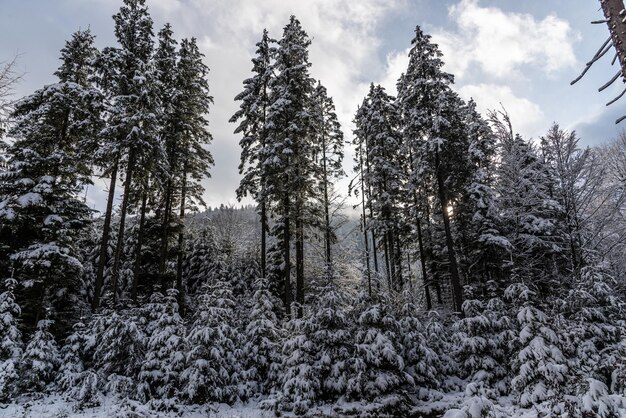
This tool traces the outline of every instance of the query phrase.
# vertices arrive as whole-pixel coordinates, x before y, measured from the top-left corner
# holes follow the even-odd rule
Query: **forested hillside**
[[[465,101],[455,92],[453,75],[443,71],[444,57],[429,35],[416,26],[407,67],[397,83],[396,96],[373,83],[354,115],[354,130],[339,123],[332,94],[310,74],[309,47],[312,40],[294,15],[280,34],[260,33],[249,74],[235,100],[240,106],[229,122],[241,141],[239,207],[206,208],[204,184],[214,164],[208,116],[214,105],[208,80],[209,68],[195,38],[178,39],[171,25],[155,29],[145,0],[124,0],[113,22],[117,44],[98,50],[90,29],[77,31],[62,48],[55,82],[11,103],[2,92],[12,72],[0,73],[0,402],[10,416],[63,416],[222,416],[280,416],[617,417],[626,412],[626,134],[595,147],[579,147],[579,137],[555,123],[538,139],[520,137],[504,107],[481,116],[474,101]],[[101,213],[88,208],[84,190],[97,179],[107,179],[107,200]],[[345,173],[345,159],[353,157],[351,172]],[[348,189],[340,187],[344,178],[352,179]]]

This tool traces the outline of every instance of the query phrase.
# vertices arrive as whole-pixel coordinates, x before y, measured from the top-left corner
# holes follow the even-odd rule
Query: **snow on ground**
[[[75,401],[59,395],[49,395],[44,397],[21,397],[11,404],[0,404],[0,418],[172,418],[176,417],[195,418],[261,418],[277,416],[274,412],[260,409],[258,402],[253,402],[231,406],[224,404],[200,405],[182,405],[175,411],[165,412],[153,410],[147,405],[134,401],[108,397],[101,399],[101,406],[80,409]],[[436,400],[420,401],[406,416],[432,418],[438,417],[449,418],[481,418],[485,417],[502,418],[535,418],[543,415],[541,406],[525,409],[514,406],[514,399],[510,397],[502,397],[496,402],[480,396],[465,396],[460,392],[445,394]],[[343,402],[332,405],[322,405],[308,411],[305,417],[360,417],[373,418],[383,417],[377,409],[377,405],[369,405],[358,402]],[[626,418],[626,405],[622,402],[619,416]],[[294,413],[280,413],[284,417],[294,417]]]

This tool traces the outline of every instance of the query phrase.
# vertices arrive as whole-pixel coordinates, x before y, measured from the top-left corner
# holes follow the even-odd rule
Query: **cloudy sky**
[[[529,138],[541,136],[555,120],[566,129],[576,129],[584,145],[600,144],[616,136],[621,127],[614,124],[616,118],[626,113],[625,99],[608,108],[603,105],[622,91],[621,81],[601,93],[596,90],[617,72],[608,54],[575,86],[569,85],[608,36],[606,25],[591,25],[590,21],[603,18],[598,2],[586,0],[523,1],[515,0],[308,0],[147,0],[157,31],[166,22],[171,22],[177,38],[196,36],[210,70],[210,83],[215,102],[209,117],[214,140],[210,148],[217,162],[207,183],[206,201],[211,205],[236,202],[234,191],[239,181],[237,170],[239,155],[238,138],[232,134],[234,126],[227,121],[239,105],[232,100],[250,73],[250,59],[264,27],[278,39],[291,14],[296,15],[311,38],[310,58],[312,75],[326,85],[335,102],[347,139],[351,138],[351,119],[371,82],[383,84],[390,92],[395,92],[395,81],[406,66],[408,50],[415,26],[420,25],[441,46],[447,71],[455,75],[456,89],[466,100],[473,96],[482,112],[503,105],[511,116],[516,131]],[[16,90],[17,98],[55,81],[52,75],[58,66],[58,52],[74,30],[87,27],[95,34],[98,48],[115,44],[112,16],[120,6],[120,0],[0,0],[0,62],[19,54],[18,69],[24,72],[23,80]],[[101,207],[105,180],[98,180],[90,192],[92,206]],[[351,152],[347,153],[346,170],[351,168]]]

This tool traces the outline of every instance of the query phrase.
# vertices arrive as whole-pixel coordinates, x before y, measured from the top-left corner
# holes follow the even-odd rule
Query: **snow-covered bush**
[[[512,358],[512,366],[515,374],[511,382],[513,388],[519,396],[519,403],[523,408],[549,400],[554,401],[562,395],[561,390],[567,378],[568,368],[560,347],[559,337],[549,324],[547,314],[533,306],[533,301],[537,294],[522,283],[510,285],[506,292],[507,297],[518,302],[520,307],[517,314],[517,319],[520,329],[517,339],[519,350]]]
[[[227,282],[219,281],[212,285],[207,285],[202,295],[200,295],[194,321],[188,334],[187,341],[189,348],[186,360],[186,367],[180,376],[181,382],[181,395],[193,403],[217,402],[234,402],[237,398],[239,393],[238,386],[241,382],[241,371],[240,335],[237,329],[231,325],[234,317],[234,304],[230,287]]]
[[[48,330],[52,323],[50,320],[40,320],[37,326],[37,330],[31,338],[22,355],[20,366],[20,385],[24,390],[38,392],[45,390],[48,384],[52,382],[61,360],[57,344],[52,335]]]

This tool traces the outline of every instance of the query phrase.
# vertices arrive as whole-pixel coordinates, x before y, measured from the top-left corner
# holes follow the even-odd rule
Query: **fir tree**
[[[244,90],[234,98],[242,102],[238,111],[231,117],[230,122],[241,120],[234,133],[244,135],[239,144],[242,149],[239,170],[243,177],[237,190],[238,200],[250,193],[259,205],[261,221],[261,266],[262,276],[265,277],[266,271],[266,262],[268,223],[268,204],[265,187],[267,175],[265,161],[262,156],[268,141],[267,119],[270,102],[270,86],[272,75],[272,60],[276,52],[272,44],[277,42],[269,37],[268,32],[264,29],[261,41],[257,45],[256,57],[252,59],[253,66],[252,71],[254,76],[244,81]]]
[[[103,168],[103,175],[108,175],[111,179],[101,246],[101,251],[96,280],[96,286],[93,303],[94,309],[99,306],[108,241],[113,199],[115,198],[115,184],[119,170],[124,170],[124,188],[121,206],[116,247],[111,275],[112,297],[113,304],[117,302],[119,272],[121,266],[126,224],[126,216],[133,201],[133,194],[145,188],[147,183],[146,179],[155,166],[164,161],[164,151],[158,136],[158,96],[156,87],[156,71],[151,60],[153,52],[153,24],[144,0],[124,0],[124,4],[113,18],[115,23],[115,34],[119,44],[117,48],[110,47],[103,50],[98,63],[100,75],[100,83],[107,97],[107,124],[102,133],[106,140],[99,149],[99,159]]]
[[[20,366],[20,385],[24,390],[31,391],[40,392],[44,390],[48,384],[52,382],[61,360],[57,344],[52,335],[48,330],[53,322],[47,319],[39,321],[36,331],[31,338],[22,355]]]
[[[92,60],[96,54],[90,31],[78,31],[61,51],[62,65],[55,74],[59,79],[58,83],[49,85],[24,98],[16,104],[13,116],[17,120],[10,133],[15,140],[8,150],[9,157],[7,170],[0,174],[0,220],[3,226],[2,241],[9,246],[16,278],[24,290],[20,295],[24,316],[32,324],[41,319],[44,304],[51,304],[54,309],[50,314],[59,321],[55,324],[62,329],[66,328],[65,319],[71,315],[57,316],[59,310],[80,307],[79,284],[82,265],[78,260],[75,240],[90,220],[90,211],[79,196],[84,186],[91,183],[90,153],[100,124],[99,115],[100,94],[91,86]]]
[[[267,393],[272,386],[274,380],[278,378],[276,370],[281,360],[279,346],[281,334],[278,320],[275,313],[274,298],[269,291],[269,285],[266,279],[258,279],[255,283],[256,290],[253,297],[253,304],[248,317],[249,321],[245,329],[245,341],[242,351],[242,359],[245,359],[245,376],[248,387],[247,395]]]
[[[275,74],[269,84],[271,93],[266,123],[268,138],[261,154],[261,159],[267,167],[265,190],[274,202],[277,218],[272,233],[281,246],[282,260],[283,297],[285,308],[289,313],[291,301],[291,238],[295,236],[296,264],[296,301],[303,305],[304,301],[304,247],[305,203],[312,190],[314,166],[311,159],[312,143],[308,134],[311,121],[309,102],[314,88],[313,81],[309,74],[308,47],[311,41],[295,16],[291,16],[290,21],[284,28],[282,39],[278,43],[273,70]]]
[[[18,327],[18,319],[21,313],[21,310],[15,299],[14,289],[17,284],[15,279],[6,279],[5,284],[6,290],[0,294],[0,399],[6,399],[12,395],[14,386],[19,377],[18,370],[19,364],[23,351],[22,335]]]
[[[178,385],[179,377],[185,366],[185,330],[183,322],[178,312],[177,293],[176,289],[169,289],[165,299],[159,292],[152,295],[150,304],[145,307],[151,318],[147,325],[148,339],[146,345],[146,356],[138,376],[140,383],[138,391],[143,400],[154,399],[153,405],[160,409],[174,407],[179,390]]]
[[[234,303],[231,291],[227,284],[223,280],[205,288],[205,293],[200,296],[194,321],[188,334],[187,340],[190,348],[187,354],[186,368],[181,375],[181,395],[193,403],[214,402],[225,402],[229,403],[235,401],[239,395],[237,386],[241,371],[239,365],[240,357],[238,345],[240,344],[238,331],[232,325]]]

